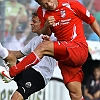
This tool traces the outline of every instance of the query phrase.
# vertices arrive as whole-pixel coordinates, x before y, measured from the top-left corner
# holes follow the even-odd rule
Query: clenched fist
[[[49,16],[45,23],[45,27],[52,27],[56,20],[55,20],[54,16]]]

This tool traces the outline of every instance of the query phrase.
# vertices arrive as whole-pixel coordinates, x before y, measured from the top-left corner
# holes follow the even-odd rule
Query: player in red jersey
[[[15,76],[18,73],[23,70],[31,64],[35,64],[39,62],[41,58],[45,55],[53,56],[56,60],[58,60],[59,67],[60,67],[63,78],[65,85],[69,90],[70,96],[72,100],[82,100],[81,84],[83,77],[82,66],[85,61],[86,61],[88,54],[88,46],[86,42],[86,37],[85,39],[84,32],[82,22],[83,21],[89,24],[96,34],[100,37],[100,28],[96,20],[84,6],[76,0],[36,0],[36,2],[37,2],[41,5],[38,10],[38,17],[40,18],[41,22],[41,32],[44,34],[51,35],[52,32],[54,32],[56,37],[57,37],[57,41],[54,42],[50,41],[46,41],[48,40],[48,36],[43,36],[44,42],[40,43],[37,48],[19,63],[17,65],[10,68],[10,74],[11,76]]]

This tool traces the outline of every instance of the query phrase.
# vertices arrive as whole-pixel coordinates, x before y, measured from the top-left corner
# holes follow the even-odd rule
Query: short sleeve
[[[80,2],[76,1],[72,3],[72,8],[74,11],[76,15],[77,16],[82,20],[88,24],[92,24],[94,22],[95,18],[82,4]]]

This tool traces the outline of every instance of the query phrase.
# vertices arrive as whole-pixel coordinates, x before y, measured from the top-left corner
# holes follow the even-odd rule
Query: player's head
[[[37,12],[33,12],[35,13],[32,13],[32,19],[30,24],[31,26],[32,32],[37,33],[39,36],[40,34],[40,21],[37,15]]]
[[[44,8],[48,10],[55,10],[57,8],[58,4],[58,0],[35,0],[36,2]]]

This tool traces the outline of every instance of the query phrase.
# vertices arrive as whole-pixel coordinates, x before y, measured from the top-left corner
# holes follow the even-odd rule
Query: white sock
[[[1,42],[0,45],[0,56],[3,60],[4,59],[8,56],[9,53],[8,50],[1,45]]]

